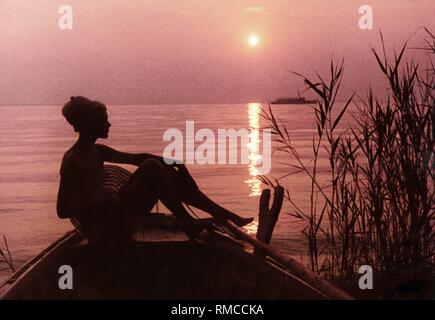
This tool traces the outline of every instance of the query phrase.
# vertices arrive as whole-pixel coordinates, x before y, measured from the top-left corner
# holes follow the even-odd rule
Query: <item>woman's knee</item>
[[[146,170],[163,170],[164,168],[162,163],[156,159],[146,159],[139,167],[139,169]]]
[[[155,159],[148,159],[142,163],[138,168],[138,172],[142,177],[146,179],[152,177],[160,177],[165,174],[165,170],[163,164],[159,161]]]

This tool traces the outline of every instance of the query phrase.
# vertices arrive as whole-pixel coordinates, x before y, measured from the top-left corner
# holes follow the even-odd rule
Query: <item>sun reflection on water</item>
[[[254,221],[247,225],[242,228],[249,234],[253,236],[255,236],[257,233],[258,226],[258,222],[254,220]]]
[[[262,155],[259,154],[260,138],[260,117],[261,105],[258,103],[248,103],[248,111],[249,131],[250,129],[249,137],[249,141],[247,145],[249,151],[248,156],[249,163],[248,164],[248,171],[250,178],[244,181],[252,188],[249,196],[261,196],[261,182],[259,178],[258,179],[259,171],[257,165],[261,163],[262,159]]]

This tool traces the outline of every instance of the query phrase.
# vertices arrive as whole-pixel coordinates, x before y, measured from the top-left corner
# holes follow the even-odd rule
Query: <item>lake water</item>
[[[5,234],[17,268],[72,227],[68,220],[59,220],[55,209],[59,175],[59,166],[64,152],[74,143],[76,135],[61,115],[61,106],[0,106],[0,235]],[[249,146],[251,163],[232,165],[210,165],[190,164],[188,167],[202,190],[213,199],[225,207],[241,215],[257,217],[259,196],[264,187],[256,175],[255,155],[262,154],[262,145],[256,141],[260,129],[266,127],[267,123],[260,115],[261,104],[256,103],[246,104],[216,105],[168,105],[108,106],[109,120],[112,124],[109,139],[103,142],[115,148],[129,152],[147,152],[161,155],[168,142],[163,141],[163,133],[170,128],[177,128],[185,132],[186,120],[195,120],[195,130],[208,127],[217,135],[217,129],[248,129],[253,138]],[[312,138],[315,132],[313,109],[305,105],[274,105],[273,109],[278,117],[285,123],[304,161],[310,161]],[[302,224],[294,218],[288,215],[289,205],[285,203],[273,236],[272,244],[280,250],[298,258],[306,252],[306,242],[301,232]],[[307,208],[309,200],[309,188],[308,181],[303,175],[294,175],[284,181],[294,200],[303,208]],[[271,176],[278,177],[288,172],[288,167],[281,163],[289,160],[282,154],[273,154]],[[0,276],[0,281],[6,276],[4,271]],[[250,226],[251,231],[255,229],[255,223]],[[351,120],[346,116],[345,123]]]

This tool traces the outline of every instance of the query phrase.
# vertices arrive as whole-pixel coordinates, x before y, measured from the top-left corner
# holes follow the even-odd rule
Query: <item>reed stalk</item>
[[[435,69],[432,59],[435,53],[435,36],[426,28],[425,48],[428,55],[428,66],[423,69],[413,62],[403,62],[407,44],[391,59],[387,58],[384,42],[381,33],[382,53],[371,49],[381,72],[387,81],[389,89],[384,100],[376,98],[370,88],[362,102],[355,103],[353,93],[344,104],[337,105],[336,101],[343,79],[344,63],[331,62],[329,80],[319,75],[315,81],[298,74],[304,81],[308,90],[316,94],[318,103],[313,107],[317,132],[312,139],[312,161],[305,163],[293,144],[290,131],[275,115],[270,105],[262,114],[270,126],[276,150],[288,156],[288,163],[291,168],[286,176],[278,178],[261,176],[263,183],[273,187],[283,182],[288,175],[305,174],[310,180],[309,209],[302,209],[292,198],[288,187],[284,195],[292,208],[289,214],[305,223],[302,231],[307,240],[309,267],[313,272],[331,279],[337,278],[348,283],[357,283],[358,269],[361,265],[370,265],[385,285],[378,290],[394,295],[402,283],[430,276],[434,272],[435,260],[434,241],[434,175],[435,171],[434,150],[434,130],[433,123],[435,118],[434,81]],[[355,123],[352,127],[338,128],[344,115],[352,103],[357,110],[353,115]],[[321,152],[326,152],[328,163],[328,177],[326,182],[319,179],[319,160]]]
[[[5,267],[1,268],[0,271],[9,270],[13,271],[11,272],[15,272],[15,267],[13,259],[8,244],[6,237],[3,234],[3,239],[4,247],[0,247],[0,265],[5,265]]]

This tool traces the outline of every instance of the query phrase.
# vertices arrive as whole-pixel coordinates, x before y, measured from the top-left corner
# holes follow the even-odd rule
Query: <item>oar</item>
[[[275,191],[274,201],[270,210],[269,207],[270,190],[263,190],[260,200],[260,216],[259,235],[257,239],[250,235],[243,229],[239,227],[232,222],[227,220],[222,222],[225,227],[232,233],[254,246],[256,252],[268,256],[289,270],[294,275],[321,291],[329,297],[333,299],[348,300],[353,300],[352,296],[317,275],[292,258],[279,253],[268,244],[262,241],[269,242],[282,205],[283,191],[282,187],[277,187]]]

